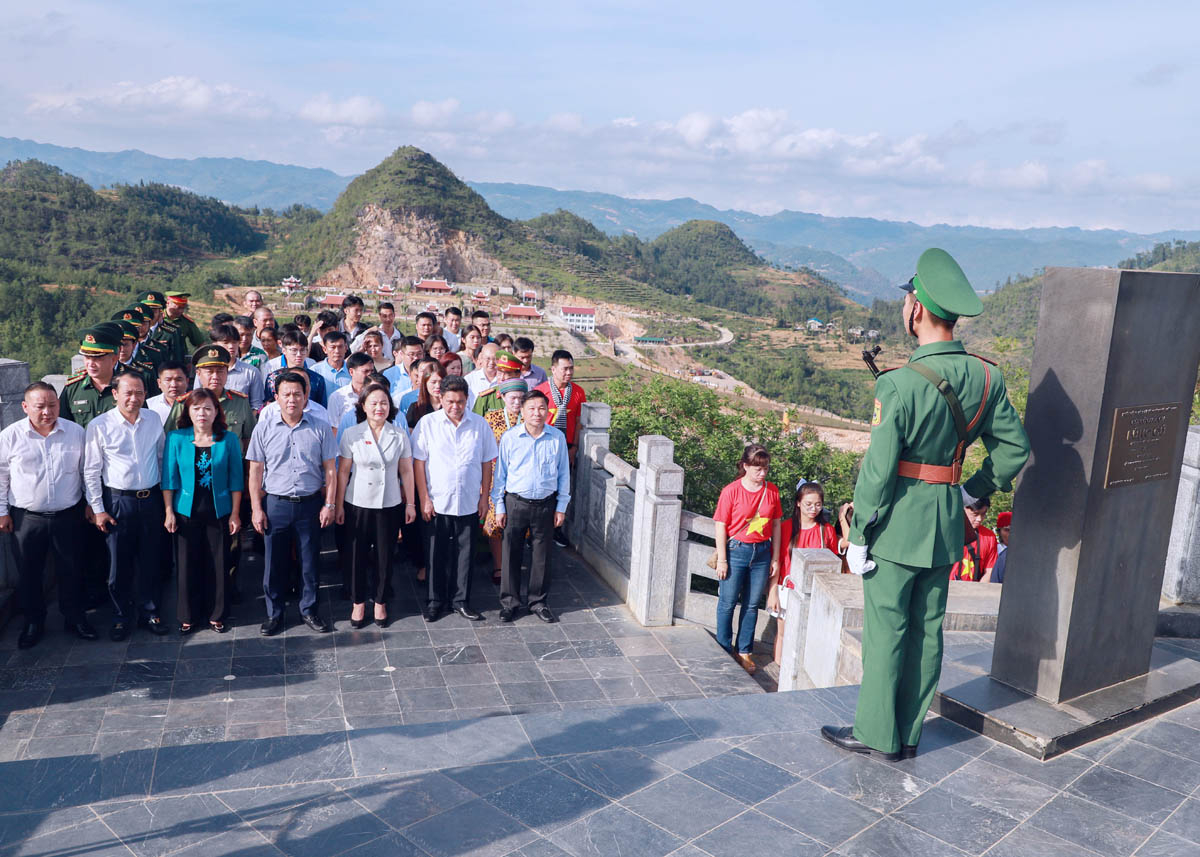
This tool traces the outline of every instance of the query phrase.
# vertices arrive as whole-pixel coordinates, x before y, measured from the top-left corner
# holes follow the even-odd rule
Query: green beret
[[[931,313],[947,321],[954,321],[960,317],[970,317],[979,315],[983,309],[982,301],[970,284],[958,263],[946,251],[936,248],[932,248],[923,252],[918,261],[916,275],[900,288],[915,294],[916,299]]]
[[[122,327],[117,322],[103,322],[92,327],[87,328],[81,331],[81,344],[79,350],[81,354],[92,356],[99,356],[107,354],[115,354],[118,350],[123,337]]]
[[[138,325],[131,321],[122,319],[113,322],[121,327],[122,335],[123,339],[130,339],[136,341],[139,339],[139,334]]]
[[[128,307],[116,313],[111,317],[111,321],[117,322],[126,321],[132,322],[134,325],[138,325],[147,320],[143,311],[140,307],[135,306]]]
[[[165,305],[165,296],[162,292],[154,291],[146,291],[139,294],[137,298],[138,302],[146,304],[154,309],[162,309]]]

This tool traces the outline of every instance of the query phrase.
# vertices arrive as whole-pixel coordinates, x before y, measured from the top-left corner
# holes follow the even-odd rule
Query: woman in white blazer
[[[358,422],[339,436],[339,458],[336,521],[347,525],[349,535],[351,599],[353,603],[351,626],[357,629],[366,625],[366,602],[368,595],[374,603],[374,622],[384,628],[388,621],[386,600],[393,553],[403,521],[412,524],[417,514],[410,440],[404,429],[393,424],[396,411],[387,384],[370,383],[363,390],[356,407]]]

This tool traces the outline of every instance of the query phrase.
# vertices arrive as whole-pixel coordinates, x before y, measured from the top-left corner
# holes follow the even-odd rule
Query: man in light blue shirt
[[[327,395],[331,397],[336,390],[351,383],[351,375],[346,361],[348,346],[346,334],[337,330],[332,330],[325,333],[322,339],[323,348],[327,358],[308,367],[321,376],[325,383]]]
[[[277,379],[278,415],[260,419],[252,435],[247,454],[253,526],[265,538],[264,589],[267,618],[260,630],[262,636],[273,636],[283,629],[284,588],[289,575],[290,549],[294,537],[301,564],[302,593],[299,605],[303,622],[314,631],[325,632],[331,628],[317,613],[317,596],[320,529],[334,523],[337,448],[331,426],[304,413],[307,398],[305,381],[299,370],[283,372]]]
[[[402,341],[399,353],[395,358],[395,364],[384,371],[383,376],[390,384],[393,401],[398,404],[400,397],[412,389],[409,371],[411,366],[425,356],[424,346],[421,340],[414,336],[407,336]]]
[[[549,545],[556,527],[562,526],[570,500],[570,470],[566,438],[560,430],[547,423],[549,403],[545,393],[530,390],[523,398],[521,409],[522,423],[508,430],[501,438],[492,494],[496,524],[505,530],[501,577],[501,622],[511,622],[520,606],[521,570],[526,528],[531,534],[532,557],[528,589],[528,610],[548,624],[557,621],[546,602],[550,579]]]

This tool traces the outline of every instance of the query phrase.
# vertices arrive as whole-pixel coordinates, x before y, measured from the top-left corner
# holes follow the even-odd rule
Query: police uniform
[[[875,751],[890,760],[913,755],[941,673],[942,627],[952,564],[961,556],[964,537],[964,495],[981,499],[998,490],[1007,491],[1029,455],[1029,441],[1007,394],[1001,372],[983,359],[967,353],[960,341],[936,341],[918,347],[907,365],[877,377],[871,439],[857,479],[849,538],[864,574],[863,674],[854,727],[823,727],[824,736],[845,749],[866,753]],[[949,321],[981,313],[982,304],[956,262],[944,250],[930,249],[919,258],[916,276],[904,287],[931,314]],[[980,468],[960,489],[962,459],[969,444],[982,437],[989,454]]]
[[[60,395],[60,416],[85,428],[96,416],[116,407],[113,392],[115,379],[120,372],[114,369],[113,378],[102,388],[98,387],[86,371],[82,370],[68,378]],[[79,353],[89,356],[116,355],[123,333],[121,326],[114,322],[104,322],[81,332],[81,342]]]

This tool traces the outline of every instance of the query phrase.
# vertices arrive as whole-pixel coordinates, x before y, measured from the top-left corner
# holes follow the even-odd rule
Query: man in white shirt
[[[445,338],[450,351],[457,352],[461,349],[461,335],[462,313],[460,308],[451,306],[444,311],[441,335]]]
[[[19,576],[18,596],[26,624],[18,638],[18,649],[29,649],[43,637],[46,614],[43,573],[48,552],[55,553],[59,608],[63,616],[66,630],[85,640],[96,640],[98,635],[85,618],[80,550],[83,523],[82,484],[85,431],[75,423],[59,418],[59,397],[52,385],[39,381],[26,387],[22,408],[28,417],[0,431],[0,532],[14,533],[13,548]]]
[[[482,347],[476,360],[477,368],[464,376],[470,390],[476,397],[494,386],[500,380],[496,367],[496,357],[499,351],[499,346],[494,343],[488,343]]]
[[[185,394],[188,388],[188,382],[185,364],[175,361],[165,361],[157,368],[158,383],[161,393],[146,400],[145,407],[157,414],[165,427],[176,400]]]
[[[390,302],[384,302],[379,305],[378,311],[380,322],[379,326],[370,327],[354,339],[350,346],[352,352],[362,350],[364,340],[367,332],[376,331],[381,335],[383,352],[384,357],[390,362],[395,360],[395,356],[402,347],[405,336],[402,331],[395,327],[395,308]]]
[[[492,479],[492,470],[498,451],[493,430],[483,418],[466,410],[468,389],[463,378],[452,376],[442,381],[442,409],[425,416],[418,422],[413,434],[414,471],[423,519],[433,525],[428,572],[428,602],[423,613],[426,622],[437,622],[447,604],[455,612],[472,621],[480,621],[484,617],[470,606],[473,536],[480,520],[486,516]]]
[[[165,635],[168,629],[159,614],[156,593],[165,512],[160,484],[160,466],[165,439],[162,422],[154,412],[143,408],[145,391],[143,379],[133,372],[117,376],[115,390],[116,409],[99,416],[86,428],[83,476],[85,495],[96,527],[105,534],[109,552],[109,591],[114,607],[114,621],[109,638],[119,642],[128,638],[138,617],[139,606],[145,617],[138,623],[157,635]]]
[[[374,371],[374,363],[369,355],[359,352],[350,356],[346,362],[350,378],[349,383],[336,390],[330,398],[328,412],[331,424],[336,428],[347,412],[354,410],[368,378]]]

